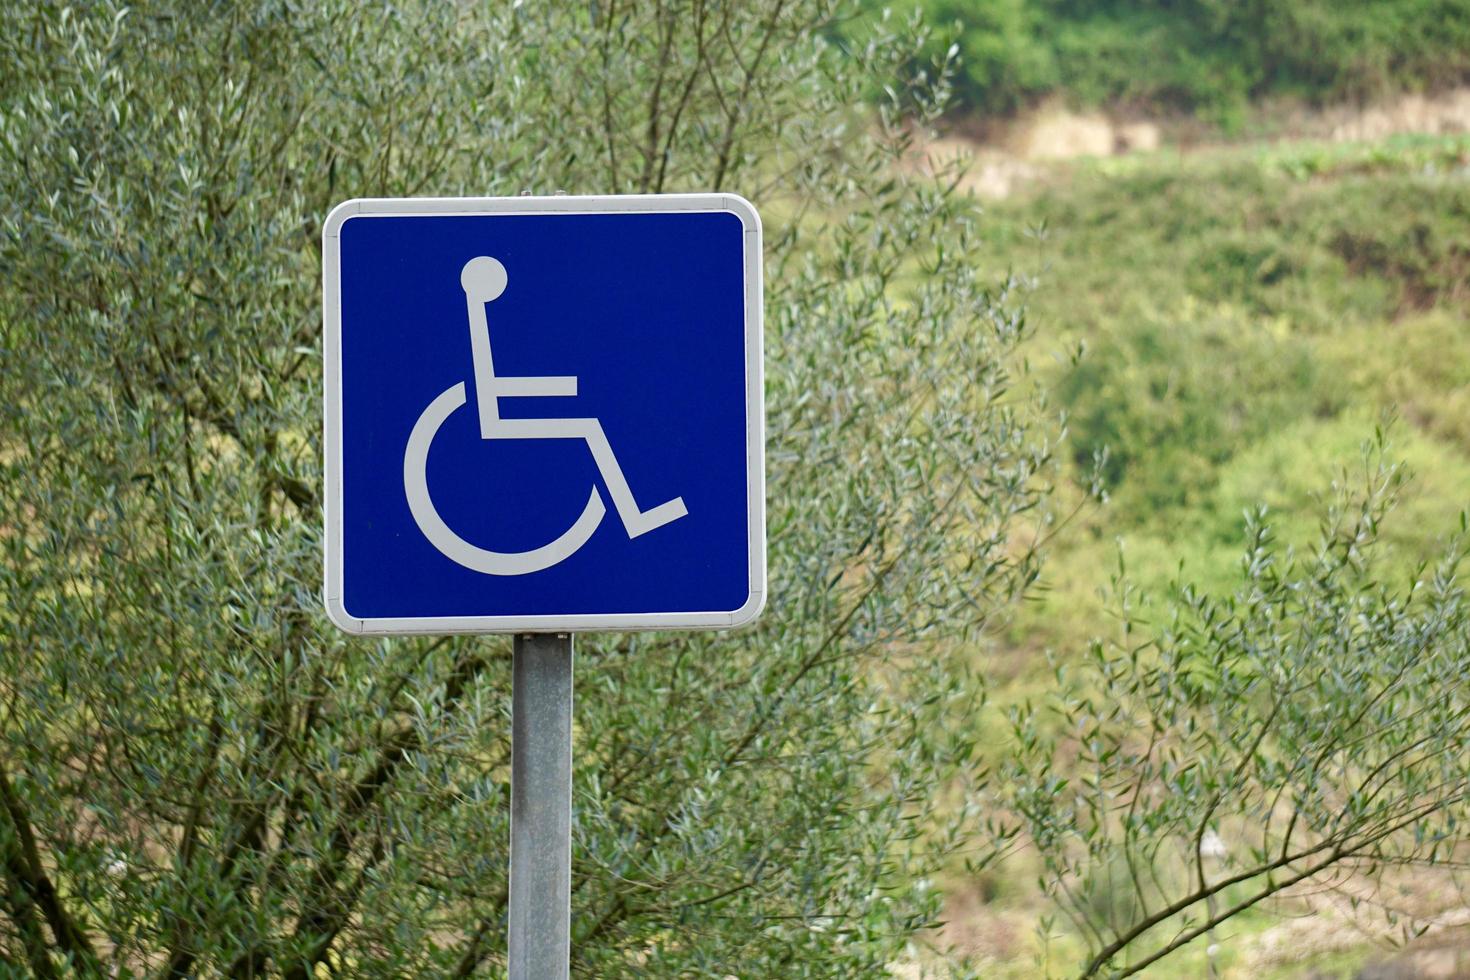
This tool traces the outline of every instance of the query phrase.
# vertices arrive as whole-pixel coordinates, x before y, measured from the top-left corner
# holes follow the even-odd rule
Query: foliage
[[[1111,103],[1192,110],[1229,122],[1250,100],[1270,95],[1290,95],[1318,101],[1371,96],[1394,90],[1447,84],[1462,80],[1470,69],[1470,9],[1465,0],[1301,0],[1280,4],[1262,0],[1104,0],[865,0],[872,13],[894,6],[901,11],[920,10],[928,23],[953,31],[936,39],[939,44],[957,43],[962,56],[957,93],[962,104],[981,113],[1006,112],[1053,92],[1084,105]]]
[[[1040,701],[1013,709],[1014,750],[998,776],[1014,827],[1042,860],[1041,886],[1088,944],[1080,976],[1131,976],[1263,901],[1299,886],[1328,887],[1348,876],[1374,878],[1395,867],[1455,863],[1470,805],[1470,700],[1460,679],[1470,667],[1470,608],[1459,576],[1466,553],[1465,519],[1441,561],[1406,584],[1378,576],[1375,543],[1402,474],[1381,464],[1380,442],[1361,472],[1345,474],[1315,547],[1302,555],[1276,545],[1263,510],[1251,514],[1241,587],[1221,600],[1182,586],[1169,616],[1154,624],[1142,621],[1128,586],[1121,586],[1122,634],[1074,670],[1058,669],[1056,689]]]
[[[1470,327],[1459,228],[1470,214],[1470,194],[1459,169],[1470,145],[1464,137],[1395,139],[1366,145],[1244,147],[1060,165],[1034,187],[1008,200],[988,202],[984,228],[992,263],[1013,266],[1036,285],[1027,300],[1031,317],[1049,328],[1030,352],[1056,404],[1068,414],[1068,456],[1076,478],[1084,479],[1102,450],[1109,506],[1089,514],[1051,546],[1046,577],[1055,601],[1031,605],[1012,630],[1018,644],[1078,649],[1112,621],[1096,600],[1118,541],[1127,549],[1131,576],[1145,592],[1156,593],[1183,571],[1201,590],[1231,589],[1244,509],[1268,502],[1282,542],[1304,547],[1314,532],[1314,498],[1384,410],[1399,414],[1398,451],[1417,473],[1399,505],[1406,514],[1386,528],[1385,568],[1406,576],[1468,501],[1463,490],[1470,478]],[[1083,355],[1055,360],[1041,355],[1056,347]]]
[[[1239,548],[1257,534],[1256,508],[1268,504],[1273,562],[1313,553],[1323,490],[1358,449],[1379,411],[1397,408],[1393,453],[1415,476],[1393,490],[1394,513],[1376,527],[1369,580],[1403,591],[1470,501],[1470,327],[1457,231],[1470,206],[1463,174],[1468,142],[1459,137],[1397,138],[1370,144],[1244,146],[1053,165],[1010,199],[986,202],[987,261],[1034,283],[1028,315],[1048,327],[1026,350],[1068,420],[1070,472],[1083,481],[1103,448],[1108,506],[1085,512],[1049,544],[1042,595],[1009,624],[1007,647],[985,659],[995,703],[979,739],[999,766],[1014,756],[1003,709],[1036,705],[1034,736],[1057,748],[1049,773],[1072,790],[1093,777],[1055,711],[1068,705],[1047,665],[1062,667],[1067,691],[1103,712],[1114,694],[1158,680],[1161,652],[1145,650],[1135,666],[1121,655],[1191,612],[1166,600],[1171,588],[1219,603],[1242,588]],[[998,922],[1033,920],[1048,909],[1040,891],[1065,879],[1095,924],[1136,925],[1137,899],[1117,840],[1089,855],[1074,837],[1077,878],[1049,874],[1038,852],[1024,848],[985,876],[1006,876],[1006,890],[983,914]],[[1278,923],[1274,900],[1235,917],[1211,939],[1176,950],[1145,973],[1165,977],[1204,975],[1207,943],[1219,943],[1222,976],[1257,976],[1252,935]],[[1107,681],[1081,657],[1091,637],[1115,634],[1118,599],[1098,598],[1118,560],[1126,561],[1127,615],[1135,632],[1125,645],[1101,648],[1118,676]],[[1065,920],[1036,951],[1061,972],[1086,962],[1088,927]],[[1176,897],[1185,893],[1183,847],[1165,843],[1156,871]],[[1196,714],[1199,739],[1231,740],[1240,711],[1233,706],[1216,720]],[[1173,920],[1139,936],[1114,967],[1157,951]],[[985,975],[1032,977],[1039,971],[1023,946],[1005,970],[990,963]],[[1234,850],[1241,831],[1227,820],[1217,830]],[[1335,663],[1292,661],[1306,677]],[[1446,673],[1438,688],[1458,697],[1462,686]],[[1247,897],[1244,888],[1233,886],[1216,907]],[[1309,590],[1305,559],[1289,578]],[[1351,879],[1352,868],[1338,868],[1322,884]],[[1390,660],[1401,652],[1386,641],[1375,654]],[[1187,748],[1170,736],[1160,746]],[[975,885],[956,871],[959,887]]]
[[[913,130],[884,108],[875,120],[851,108],[861,80],[912,64],[910,38],[888,29],[841,57],[822,39],[837,13],[825,2],[400,5],[365,10],[347,2],[64,6],[46,1],[0,8],[0,610],[0,855],[4,861],[0,957],[37,975],[312,976],[322,967],[357,976],[497,974],[504,955],[509,645],[496,639],[370,640],[339,635],[319,611],[319,222],[334,202],[352,196],[727,189],[766,208],[771,603],[760,627],[737,635],[590,636],[581,647],[575,759],[574,968],[580,975],[872,976],[937,912],[924,878],[954,841],[933,810],[937,787],[971,762],[970,717],[983,693],[940,643],[977,632],[1034,576],[1034,557],[1012,538],[1037,505],[1049,451],[1007,369],[1026,324],[1007,296],[978,275],[972,205],[893,169]],[[944,91],[942,64],[894,95],[932,116]]]

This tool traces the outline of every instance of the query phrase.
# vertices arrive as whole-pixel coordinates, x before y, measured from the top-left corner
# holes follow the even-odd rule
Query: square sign
[[[761,229],[755,208],[732,194],[353,200],[334,208],[324,227],[325,604],[334,623],[356,634],[721,628],[747,624],[761,612],[765,591]]]

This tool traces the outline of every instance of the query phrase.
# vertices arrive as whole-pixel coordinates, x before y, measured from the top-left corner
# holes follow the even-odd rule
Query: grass
[[[1470,138],[1414,136],[1369,144],[1281,144],[1181,154],[1171,152],[1056,165],[1022,195],[986,206],[985,226],[997,274],[1013,270],[1036,281],[1029,309],[1046,347],[1031,351],[1033,362],[1069,418],[1068,475],[1079,485],[1098,461],[1108,503],[1087,509],[1053,544],[1041,595],[1016,618],[986,666],[1000,704],[1034,695],[1051,682],[1044,650],[1064,661],[1113,628],[1105,591],[1118,568],[1158,602],[1177,580],[1223,594],[1237,581],[1246,509],[1266,505],[1282,542],[1305,544],[1316,530],[1319,498],[1335,479],[1356,479],[1361,444],[1392,415],[1390,442],[1414,477],[1385,530],[1392,568],[1406,580],[1470,507],[1470,225]],[[1044,913],[1026,871],[1003,880],[957,884],[988,895],[977,915],[1018,921]],[[1220,933],[1221,976],[1245,978],[1251,940],[1278,920],[1263,909],[1231,921]],[[1197,942],[1143,975],[1158,978],[1204,976],[1206,944]],[[1036,976],[1036,942],[1019,940],[984,975]],[[1363,954],[1338,954],[1326,959],[1270,967],[1279,979],[1355,968]],[[1055,965],[1070,960],[1078,941],[1063,934],[1054,940]]]

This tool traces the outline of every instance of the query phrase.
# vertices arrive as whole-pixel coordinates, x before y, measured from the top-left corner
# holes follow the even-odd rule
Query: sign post
[[[351,634],[513,633],[511,835],[508,949],[512,980],[563,980],[569,969],[573,632],[732,628],[754,621],[766,600],[760,219],[751,204],[732,194],[577,197],[352,200],[331,211],[323,231],[325,552],[324,602],[331,621]]]
[[[571,634],[519,634],[514,638],[512,697],[511,836],[508,928],[509,974],[511,980],[566,980],[569,974],[570,905],[571,736],[573,692],[573,644]]]

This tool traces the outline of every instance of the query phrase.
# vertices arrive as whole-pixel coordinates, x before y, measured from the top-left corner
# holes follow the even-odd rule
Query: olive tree
[[[580,647],[575,741],[574,970],[583,975],[856,975],[881,969],[938,910],[924,879],[955,841],[935,791],[974,759],[966,724],[983,693],[952,658],[953,641],[981,630],[1036,575],[1032,541],[1050,454],[1013,356],[1027,329],[1007,285],[982,276],[969,202],[902,164],[913,135],[943,104],[947,65],[913,73],[916,32],[889,22],[841,51],[829,40],[844,11],[830,0],[453,3],[40,1],[0,6],[0,601],[0,959],[38,975],[496,975],[505,962],[509,645],[495,638],[376,639],[344,637],[321,614],[319,232],[326,211],[349,196],[733,190],[759,203],[766,219],[771,603],[759,627],[735,634],[592,636]],[[857,104],[876,79],[899,78],[874,107]]]
[[[1463,519],[1440,559],[1405,579],[1391,573],[1380,535],[1405,478],[1401,467],[1385,465],[1381,430],[1359,470],[1345,472],[1326,506],[1317,543],[1298,552],[1277,543],[1264,509],[1248,514],[1241,586],[1232,597],[1210,597],[1184,585],[1155,621],[1120,572],[1121,633],[1114,642],[1095,644],[1088,660],[1058,671],[1056,687],[1043,699],[1010,712],[1014,736],[995,783],[1009,815],[989,827],[1002,845],[1030,847],[1040,861],[1041,886],[1086,948],[1085,958],[1065,975],[1121,977],[1135,974],[1249,909],[1304,889],[1326,889],[1424,867],[1463,869],[1463,830],[1470,806],[1470,607],[1460,575],[1470,542]],[[1410,918],[1398,920],[1403,938],[1412,938],[1424,925]]]

